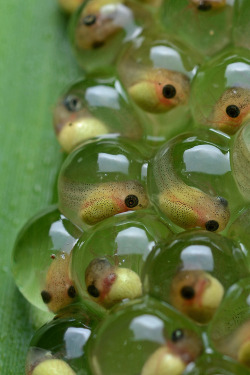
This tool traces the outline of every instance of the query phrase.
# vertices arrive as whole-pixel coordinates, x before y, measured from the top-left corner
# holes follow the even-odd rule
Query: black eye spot
[[[205,227],[208,231],[212,231],[212,232],[217,230],[219,227],[219,223],[217,221],[213,220],[210,220],[206,222]]]
[[[240,114],[240,109],[235,105],[229,105],[228,107],[227,105],[226,111],[227,115],[232,118],[237,118]]]
[[[172,334],[172,338],[171,338],[173,342],[177,342],[183,338],[184,336],[184,334],[182,330],[180,329],[175,330]]]
[[[169,99],[173,98],[176,94],[176,90],[174,86],[170,84],[166,85],[165,85],[162,90],[162,93],[164,97]]]
[[[228,205],[228,201],[224,198],[219,196],[218,198],[221,203],[224,207],[227,207]]]
[[[50,293],[44,290],[41,292],[41,296],[42,298],[44,303],[47,304],[51,301],[52,297]]]
[[[132,195],[128,195],[125,199],[125,204],[128,208],[132,208],[137,206],[139,202],[138,198],[136,197],[138,196]]]
[[[102,41],[95,41],[94,43],[93,41],[92,47],[93,49],[97,49],[103,46],[104,44],[104,42]]]
[[[71,112],[76,112],[80,110],[82,106],[81,103],[80,99],[77,96],[73,95],[68,95],[64,100],[64,106]]]
[[[87,290],[89,294],[93,297],[98,298],[100,295],[99,291],[93,284],[89,286],[88,286]]]
[[[195,295],[195,289],[194,291],[193,287],[189,286],[184,286],[181,290],[180,292],[182,297],[185,299],[189,300],[193,298]]]
[[[212,9],[212,5],[210,4],[206,1],[201,1],[199,5],[198,4],[197,9],[203,11],[207,11]]]
[[[76,295],[76,291],[73,285],[69,287],[67,292],[69,297],[73,299],[73,297],[74,299]]]
[[[82,19],[84,20],[82,21],[85,26],[90,26],[96,23],[96,16],[94,14],[90,14],[86,16]]]

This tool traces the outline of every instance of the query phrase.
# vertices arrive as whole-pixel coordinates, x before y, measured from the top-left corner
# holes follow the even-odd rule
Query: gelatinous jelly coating
[[[54,110],[53,116],[54,128],[56,134],[59,142],[65,151],[69,152],[82,142],[94,137],[107,134],[120,135],[133,139],[141,139],[143,130],[140,119],[132,107],[132,104],[120,83],[115,77],[93,78],[86,77],[84,80],[79,81],[71,86],[59,100]]]
[[[82,4],[84,0],[58,0],[59,5],[65,13],[71,14]]]
[[[235,179],[240,192],[248,203],[250,199],[250,164],[249,166],[250,158],[250,123],[248,120],[242,127],[237,134],[232,145],[231,158],[233,175]]]
[[[48,308],[41,298],[41,292],[44,290],[50,294],[44,293],[44,298],[53,311],[64,301],[72,299],[66,294],[65,286],[70,288],[71,284],[66,276],[62,281],[59,275],[57,264],[61,270],[64,270],[64,260],[60,259],[62,252],[66,259],[77,240],[83,232],[75,226],[59,212],[56,206],[52,206],[43,210],[27,222],[17,237],[12,254],[12,269],[16,284],[21,292],[28,301],[40,309],[44,310],[48,310]],[[60,292],[60,297],[55,296],[56,291]],[[61,302],[54,302],[54,298],[61,300]],[[67,266],[67,260],[65,264]]]
[[[37,373],[39,373],[41,367],[47,369],[49,364],[51,367],[51,372],[45,372],[45,374],[54,374],[53,369],[57,370],[57,365],[66,370],[68,366],[77,374],[82,374],[86,375],[89,373],[86,360],[85,351],[85,347],[92,331],[96,326],[100,319],[95,315],[93,311],[91,313],[86,309],[84,305],[76,304],[71,307],[62,314],[57,316],[51,321],[42,326],[34,335],[31,341],[26,363],[26,374],[34,374],[35,368]],[[45,363],[46,360],[56,360],[61,362],[59,363]],[[64,375],[64,372],[57,374],[60,375]],[[65,375],[69,375],[66,371]]]
[[[209,122],[214,127],[228,134],[233,134],[236,132],[246,119],[248,119],[250,115],[250,88],[233,87],[227,89],[216,103],[211,114],[209,118]]]
[[[104,221],[85,233],[74,248],[72,253],[71,272],[72,277],[77,285],[77,289],[83,300],[90,299],[101,304],[107,308],[119,300],[126,298],[133,298],[141,293],[141,284],[140,277],[142,268],[147,256],[155,245],[157,243],[165,240],[173,234],[170,231],[154,212],[146,211],[138,211],[125,214],[110,218]]]
[[[209,55],[213,55],[223,49],[231,40],[231,35],[233,16],[233,6],[234,0],[175,0],[177,1],[167,0],[162,3],[162,7],[160,9],[160,15],[162,24],[165,29],[170,35],[174,35],[179,38],[184,42],[196,49],[205,56]]]
[[[141,35],[144,29],[154,22],[150,11],[132,0],[89,0],[84,2],[78,11],[72,18],[70,29],[71,33],[71,39],[78,61],[86,71],[106,68],[110,69],[122,46]]]
[[[226,294],[220,307],[216,313],[210,325],[208,333],[212,343],[216,350],[235,359],[245,365],[250,367],[250,306],[249,302],[250,298],[250,278],[248,277],[242,279],[230,287]]]
[[[169,307],[149,297],[143,299],[137,300],[113,310],[101,324],[91,337],[89,341],[88,350],[87,354],[93,374],[105,375],[126,374],[159,374],[155,371],[155,362],[161,362],[166,374],[166,369],[175,369],[179,367],[185,368],[187,364],[195,360],[202,352],[202,342],[199,336],[199,331],[195,325],[189,320]],[[177,375],[180,373],[174,370],[171,374]],[[176,361],[179,366],[175,367]]]
[[[53,260],[47,272],[45,283],[41,292],[41,296],[43,301],[48,307],[52,312],[56,313],[64,307],[74,302],[77,297],[77,292],[74,283],[71,279],[69,275],[69,269],[70,255],[66,253],[61,253],[56,256]]]
[[[238,363],[236,361],[232,360],[228,357],[223,356],[217,353],[206,353],[197,359],[195,363],[189,366],[183,373],[183,375],[219,375],[217,374],[224,375],[248,375],[249,371]]]
[[[188,142],[194,140],[191,134],[186,134],[186,138],[182,135],[173,139],[164,145],[150,162],[148,176],[149,195],[150,199],[159,211],[174,223],[179,226],[185,229],[199,227],[212,231],[222,231],[227,225],[230,215],[228,204],[227,200],[223,197],[219,196],[215,197],[208,194],[197,188],[186,183],[183,176],[180,177],[175,165],[176,146],[183,144],[186,147],[184,139],[185,139],[188,147]],[[180,147],[180,153],[185,156],[185,151],[183,154],[183,147]],[[201,162],[198,171],[202,169],[202,160]],[[190,158],[196,158],[193,153]],[[215,166],[215,174],[217,174]]]
[[[248,275],[249,271],[245,261],[245,256],[242,250],[233,241],[215,233],[211,233],[204,231],[191,231],[178,234],[168,240],[164,243],[155,246],[154,250],[148,256],[142,275],[144,292],[149,294],[156,298],[171,304],[181,312],[202,325],[209,322],[216,312],[221,302],[224,292],[235,282]]]
[[[128,87],[128,91],[134,101],[143,109],[148,112],[157,113],[165,112],[179,105],[182,105],[187,103],[189,96],[189,79],[181,73],[158,68],[160,69],[153,69],[143,72],[138,76],[138,80]]]
[[[133,299],[142,296],[142,287],[140,277],[133,271],[127,268],[124,268],[112,265],[106,258],[94,258],[88,266],[85,272],[85,282],[87,291],[94,301],[107,308],[111,307],[124,299]]]
[[[242,48],[231,47],[223,51],[202,65],[198,70],[193,82],[191,92],[191,105],[192,113],[197,123],[200,123],[220,130],[228,134],[234,134],[247,118],[249,114],[250,88],[249,82],[250,76],[250,51]]]
[[[124,140],[113,139],[95,140],[83,145],[68,156],[63,165],[59,177],[58,185],[59,201],[59,207],[64,214],[77,225],[81,226],[92,225],[104,219],[119,213],[146,208],[149,204],[143,181],[145,178],[142,170],[144,163],[143,157],[128,141]]]

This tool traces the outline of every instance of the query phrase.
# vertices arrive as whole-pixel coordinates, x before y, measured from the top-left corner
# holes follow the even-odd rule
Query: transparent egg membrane
[[[54,205],[51,208],[44,210],[31,219],[22,230],[16,240],[12,256],[12,269],[16,284],[21,292],[30,303],[42,310],[51,310],[55,312],[68,304],[74,302],[77,297],[73,282],[69,276],[69,255],[75,243],[82,233],[82,231],[71,223],[68,219],[63,216]]]
[[[231,215],[233,219],[238,211],[246,202],[239,191],[231,172],[230,155],[230,138],[222,133],[211,130],[205,131],[200,130],[179,135],[163,145],[149,162],[148,173],[148,193],[151,201],[162,217],[169,221],[170,220],[176,225],[184,229],[199,227],[212,231],[221,231],[225,229],[229,221]],[[211,225],[213,221],[215,225]]]
[[[143,132],[142,122],[132,106],[121,84],[116,78],[111,76],[107,78],[86,78],[76,83],[68,89],[66,93],[60,98],[54,110],[54,127],[58,140],[62,147],[66,152],[70,152],[79,144],[91,138],[107,134],[119,135],[133,139],[138,139],[142,138]]]
[[[71,20],[70,31],[70,39],[78,62],[86,71],[92,71],[100,68],[100,58],[102,62],[101,70],[112,70],[112,65],[117,57],[121,49],[135,38],[141,35],[144,31],[153,21],[151,12],[144,8],[138,3],[132,0],[89,0],[84,3],[73,16]]]
[[[58,373],[70,375],[79,373],[79,369],[83,375],[89,374],[85,351],[85,347],[93,329],[100,320],[94,314],[90,314],[83,305],[77,304],[54,318],[51,322],[47,323],[36,332],[31,341],[26,363],[26,368],[27,374],[35,366],[36,371],[43,373],[38,367],[43,368],[44,373]]]
[[[156,368],[161,366],[163,373],[180,374],[185,368],[189,362],[193,361],[196,357],[202,353],[203,347],[198,328],[189,320],[174,310],[158,301],[145,296],[144,299],[136,301],[125,306],[113,310],[97,329],[90,339],[87,353],[90,360],[90,366],[93,373],[102,375],[111,374],[147,374],[156,373]]]
[[[163,142],[191,127],[191,117],[188,104],[189,103],[190,89],[191,82],[197,68],[197,64],[201,61],[201,57],[196,51],[190,50],[178,40],[166,34],[153,32],[152,35],[143,38],[139,38],[121,54],[118,63],[118,72],[120,78],[132,100],[140,111],[145,114],[148,120],[147,131],[148,135],[147,140],[156,143]]]
[[[198,0],[165,0],[162,4],[159,14],[163,26],[167,32],[179,37],[182,41],[198,50],[202,54],[210,56],[218,52],[230,43],[233,19],[233,8],[234,0],[208,0],[204,1]]]
[[[178,234],[164,243],[156,245],[154,249],[148,257],[143,270],[143,282],[144,292],[149,294],[156,298],[171,304],[180,311],[198,323],[203,324],[207,324],[212,318],[220,304],[227,289],[235,282],[249,274],[244,252],[232,240],[215,233],[210,233],[203,231],[191,231]]]
[[[146,163],[140,151],[126,140],[111,139],[111,140],[99,139],[86,143],[71,153],[65,161],[61,169],[58,182],[59,206],[61,210],[72,222],[81,227],[87,227],[93,225],[106,218],[122,212],[147,208],[149,204],[145,184],[146,174]]]
[[[141,278],[141,271],[147,257],[150,252],[158,242],[165,240],[173,234],[155,213],[149,211],[139,212],[122,214],[117,217],[110,218],[99,224],[93,229],[88,231],[79,240],[72,252],[71,273],[82,299],[91,299],[103,306],[108,308],[125,298],[133,299],[142,295]]]
[[[249,62],[250,54],[249,50],[245,49],[231,47],[218,54],[213,58],[204,63],[197,72],[192,85],[191,96],[191,107],[193,116],[196,122],[205,126],[213,127],[230,135],[234,134],[238,130],[249,115],[250,103],[250,87],[249,83],[250,75],[250,66]]]

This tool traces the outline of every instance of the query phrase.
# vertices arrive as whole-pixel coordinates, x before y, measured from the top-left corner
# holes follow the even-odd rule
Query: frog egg
[[[157,375],[170,373],[174,375],[181,375],[186,366],[195,360],[203,352],[203,347],[198,328],[189,320],[165,304],[146,296],[143,298],[113,309],[107,317],[98,327],[90,338],[88,348],[88,357],[91,370],[93,374],[104,375],[108,374],[113,375],[117,374],[122,375],[132,374],[153,375]]]
[[[196,131],[196,132],[181,134],[163,145],[149,162],[148,173],[148,192],[150,200],[154,205],[159,214],[167,220],[172,222],[175,226],[173,230],[180,231],[179,227],[186,229],[200,227],[209,231],[220,231],[224,230],[229,220],[231,207],[238,206],[242,200],[234,180],[231,174],[231,168],[229,158],[229,138],[219,133],[208,131]],[[239,197],[239,201],[235,201],[236,196]]]
[[[140,210],[148,207],[149,203],[145,187],[145,180],[144,173],[145,165],[143,157],[137,149],[128,141],[120,139],[99,139],[86,143],[71,153],[65,161],[61,169],[58,181],[59,207],[62,212],[74,223],[80,227],[86,227],[91,226],[107,218],[120,213],[128,211]]]
[[[193,47],[205,56],[211,56],[218,52],[231,42],[231,33],[233,18],[233,6],[234,0],[179,0],[175,2],[168,0],[163,2],[159,13],[161,18],[161,22],[165,30],[172,35],[179,38],[185,43]]]
[[[64,12],[68,14],[72,14],[83,2],[85,0],[58,0],[58,3],[61,8]]]
[[[85,352],[85,347],[92,331],[100,320],[100,318],[89,311],[84,305],[78,304],[66,310],[60,315],[56,316],[53,320],[47,323],[36,332],[31,340],[26,362],[26,375],[65,375],[88,374],[86,357]]]
[[[191,93],[191,105],[192,113],[197,123],[217,129],[230,135],[235,134],[244,122],[248,119],[250,111],[250,85],[248,84],[250,77],[250,52],[242,48],[228,48],[205,63],[198,70],[193,82]]]
[[[223,356],[216,353],[207,353],[198,358],[196,362],[187,367],[186,371],[184,371],[183,375],[219,375],[217,374],[224,375],[248,375],[249,371],[238,363],[228,357]]]
[[[89,0],[84,2],[82,6],[78,9],[72,17],[70,27],[70,38],[78,63],[83,67],[85,71],[92,71],[100,69],[110,70],[122,47],[143,34],[144,29],[152,25],[154,21],[150,11],[132,0]]]
[[[250,288],[250,278],[247,277],[232,285],[226,294],[222,303],[210,325],[208,333],[214,348],[224,355],[231,357],[246,367],[250,368]]]
[[[234,139],[231,151],[231,158],[233,174],[240,192],[246,201],[249,202],[250,200],[250,168],[249,164],[250,160],[250,122],[248,121],[243,124],[241,128],[237,133]]]
[[[106,78],[86,78],[72,85],[67,91],[59,100],[54,110],[53,118],[54,124],[54,128],[58,141],[65,152],[70,152],[81,143],[91,138],[107,134],[112,134],[115,136],[124,136],[131,139],[140,139],[142,136],[142,126],[139,117],[133,109],[130,101],[120,83],[116,78],[112,77]]]
[[[242,277],[247,276],[249,272],[245,262],[245,258],[244,254],[241,250],[233,241],[214,233],[210,233],[203,231],[191,231],[178,234],[170,239],[164,244],[156,245],[153,251],[149,254],[143,272],[142,280],[145,292],[156,298],[171,304],[181,312],[200,324],[207,324],[213,317],[220,305],[225,292],[231,285]]]
[[[30,303],[43,310],[49,310],[56,312],[66,305],[75,301],[77,295],[74,284],[69,275],[69,255],[75,243],[82,233],[80,229],[74,225],[58,211],[57,206],[53,206],[40,212],[36,216],[29,220],[20,232],[15,243],[12,256],[12,269],[16,284],[19,289],[24,296]]]
[[[72,252],[71,273],[72,277],[76,283],[77,289],[83,300],[91,300],[108,309],[118,302],[124,299],[133,299],[142,295],[142,289],[140,275],[147,256],[155,245],[173,235],[166,225],[152,212],[138,212],[129,213],[110,218],[97,225],[82,236]]]
[[[137,106],[138,110],[145,115],[149,123],[146,128],[148,142],[149,141],[157,143],[165,141],[185,130],[191,126],[191,116],[189,108],[190,85],[198,64],[200,57],[198,53],[188,50],[186,46],[172,37],[162,33],[158,34],[154,33],[140,42],[132,44],[122,53],[118,62],[118,71],[120,79],[125,86],[129,95]]]

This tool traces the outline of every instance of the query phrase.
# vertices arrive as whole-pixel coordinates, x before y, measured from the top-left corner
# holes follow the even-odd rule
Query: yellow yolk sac
[[[62,201],[62,206],[67,207],[77,213],[79,226],[83,222],[89,225],[93,225],[104,219],[120,213],[132,210],[137,210],[148,207],[149,202],[144,188],[138,181],[126,181],[122,182],[115,182],[91,184],[74,184],[64,182],[61,190],[63,190]]]
[[[166,347],[162,347],[156,350],[149,358],[145,364],[142,370],[141,375],[164,375],[168,374],[175,375],[181,375],[186,367],[185,363],[179,357],[172,353],[167,346]]]
[[[191,5],[195,6],[197,10],[204,11],[214,10],[222,8],[226,6],[226,0],[190,0]]]
[[[72,369],[65,361],[58,359],[49,359],[41,362],[37,365],[31,373],[31,375],[76,375],[76,374]]]
[[[226,199],[222,197],[213,197],[198,189],[190,186],[186,184],[178,177],[174,168],[172,156],[171,155],[172,151],[171,146],[159,160],[153,162],[153,172],[155,180],[159,190],[157,206],[169,219],[179,226],[185,229],[200,227],[210,231],[222,231],[227,225],[230,215],[228,207],[228,203]]]
[[[161,113],[166,112],[177,106],[185,104],[188,102],[190,90],[190,82],[188,77],[181,73],[161,68],[162,69],[154,69],[148,70],[140,75],[137,81],[132,84],[128,89],[129,93],[138,106],[148,112],[155,113]]]
[[[74,148],[82,142],[86,140],[97,136],[102,135],[109,133],[109,131],[107,127],[104,123],[93,116],[90,113],[85,107],[80,96],[73,94],[68,94],[64,99],[58,103],[54,110],[53,117],[54,129],[59,143],[62,147],[67,153],[71,152]]]
[[[84,0],[58,0],[59,5],[65,13],[71,14],[82,4]]]
[[[168,340],[165,345],[157,349],[148,359],[144,365],[142,370],[141,375],[164,375],[168,374],[175,375],[181,375],[189,363],[194,361],[196,357],[200,355],[202,351],[202,344],[198,337],[190,332],[180,329],[176,329],[172,334],[171,340]]]
[[[41,296],[44,302],[52,312],[56,313],[61,309],[71,303],[76,299],[77,294],[73,283],[69,276],[69,264],[70,258],[69,254],[64,253],[54,258],[47,272],[45,286],[41,292]]]
[[[103,46],[108,40],[112,36],[122,29],[121,20],[122,14],[127,11],[128,8],[124,6],[122,0],[93,0],[88,2],[84,7],[80,16],[75,33],[75,42],[77,47],[82,50],[87,50],[99,48]]]
[[[212,126],[230,135],[235,134],[239,128],[250,116],[250,89],[238,87],[233,87],[226,90],[219,99],[215,105],[211,114],[208,120],[208,125]]]
[[[179,271],[173,279],[171,285],[171,289],[170,300],[173,306],[183,313],[199,323],[204,324],[208,323],[210,321],[220,304],[224,294],[224,288],[218,280],[206,272],[198,270],[192,270],[188,271]]]
[[[88,294],[89,294],[94,301],[107,308],[112,307],[116,303],[126,298],[133,299],[142,296],[142,286],[140,278],[134,271],[126,268],[120,268],[112,264],[105,258],[96,258],[90,263],[85,272],[85,281]]]

